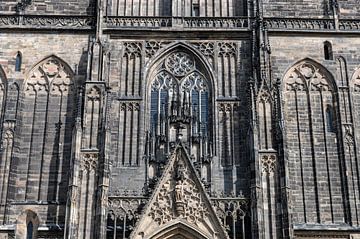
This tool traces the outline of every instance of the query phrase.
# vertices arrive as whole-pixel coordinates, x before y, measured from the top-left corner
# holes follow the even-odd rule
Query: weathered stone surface
[[[213,1],[120,0],[98,1],[95,9],[95,1],[20,1],[4,0],[0,5],[0,141],[0,238],[28,238],[31,231],[33,238],[174,238],[300,238],[358,238],[360,227],[359,123],[360,117],[360,21],[357,1],[243,1],[239,0]],[[181,156],[173,152],[181,144]]]

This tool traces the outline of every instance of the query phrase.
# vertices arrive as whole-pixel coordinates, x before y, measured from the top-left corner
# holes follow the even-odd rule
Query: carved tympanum
[[[172,168],[172,175],[162,186],[160,192],[157,196],[157,201],[151,208],[150,216],[160,225],[164,224],[179,217],[187,220],[188,222],[196,224],[203,220],[208,215],[208,211],[205,206],[202,197],[193,180],[191,179],[189,169],[180,158]]]
[[[215,213],[193,166],[189,156],[187,154],[183,145],[177,145],[174,150],[159,182],[145,209],[143,214],[135,229],[132,233],[130,237],[135,239],[148,238],[153,238],[150,236],[159,233],[160,228],[167,228],[168,225],[174,224],[189,225],[202,234],[206,235],[206,238],[221,239],[229,238],[226,233]]]

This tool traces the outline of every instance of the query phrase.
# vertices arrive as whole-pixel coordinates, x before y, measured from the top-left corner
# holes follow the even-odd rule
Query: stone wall
[[[316,18],[325,16],[329,13],[330,14],[329,10],[329,6],[327,1],[319,0],[311,1],[313,0],[301,0],[283,1],[269,0],[265,0],[263,7],[264,12],[264,16],[271,17],[296,17],[301,18],[312,17]]]
[[[273,17],[285,17],[312,18],[333,17],[332,8],[330,4],[331,1],[325,0],[318,0],[314,1],[308,0],[277,1],[275,0],[263,0],[264,6],[264,16]],[[356,0],[348,0],[350,1],[342,0],[338,0],[339,13],[340,17],[347,18],[355,18],[359,16],[359,2]]]
[[[270,41],[272,48],[272,53],[271,57],[273,78],[282,80],[283,98],[283,108],[285,120],[287,156],[289,160],[289,174],[295,225],[320,223],[324,225],[334,223],[338,225],[356,223],[357,209],[359,204],[357,191],[349,186],[349,192],[342,191],[343,185],[353,185],[353,182],[358,180],[356,171],[354,167],[354,156],[359,152],[355,150],[352,136],[345,136],[353,133],[351,128],[355,126],[355,135],[358,139],[359,132],[356,125],[359,118],[358,95],[351,88],[357,76],[353,77],[355,70],[360,66],[360,56],[355,49],[359,49],[360,42],[358,38],[341,39],[327,36],[316,37],[292,36],[290,41],[288,37],[271,36]],[[301,78],[301,71],[309,66],[317,68],[317,80],[331,88],[321,88],[321,94],[315,83],[311,83],[311,72],[307,78]],[[333,59],[324,60],[324,41],[332,42]],[[309,80],[308,89],[311,93],[304,93],[305,89],[299,79]],[[342,173],[346,167],[349,171],[347,177]],[[327,106],[333,111],[333,116],[329,116]],[[348,204],[343,202],[343,198],[350,198]],[[297,69],[296,73],[291,73],[293,65]],[[296,84],[296,88],[291,88]],[[339,96],[334,92],[339,92]],[[329,122],[329,118],[333,117]]]
[[[346,18],[355,18],[360,16],[360,6],[359,1],[355,0],[339,0],[338,3],[339,4],[340,16]]]
[[[64,224],[65,218],[65,208],[70,172],[70,164],[75,107],[77,99],[77,86],[85,77],[87,59],[88,35],[56,34],[49,34],[14,33],[0,35],[0,64],[3,71],[1,77],[3,89],[3,93],[8,95],[2,115],[3,119],[3,139],[6,144],[0,171],[7,173],[1,184],[2,195],[1,202],[1,220],[10,225],[16,223],[19,216],[25,209],[30,209],[39,216],[41,225]],[[15,71],[15,57],[19,51],[22,58],[21,71]],[[5,207],[5,202],[13,201],[12,205]]]
[[[50,0],[45,1],[39,0],[33,0],[31,5],[27,7],[25,12],[26,14],[41,15],[47,14],[58,15],[94,15],[94,0],[82,0],[78,1],[66,0],[68,1]],[[12,0],[3,0],[0,6],[0,14],[12,14],[16,12],[16,4],[20,1]]]
[[[146,131],[150,130],[150,119],[148,111],[150,110],[150,100],[146,103],[143,99],[150,99],[150,84],[153,80],[152,75],[152,69],[161,67],[161,54],[167,54],[167,47],[173,51],[184,49],[184,44],[197,51],[204,57],[211,68],[211,73],[215,78],[212,84],[216,87],[211,94],[215,94],[217,101],[213,100],[209,110],[217,133],[211,132],[215,140],[212,147],[214,155],[213,169],[205,174],[213,183],[213,191],[219,194],[239,193],[246,190],[247,186],[248,149],[246,150],[248,141],[242,135],[247,134],[248,113],[247,98],[241,96],[247,93],[247,81],[249,74],[250,61],[248,57],[250,49],[250,44],[248,40],[223,42],[215,41],[183,41],[179,42],[168,40],[153,39],[144,41],[133,41],[113,40],[111,44],[110,76],[111,98],[111,151],[110,158],[112,165],[111,191],[135,191],[139,194],[144,184],[146,163],[143,158],[145,154]],[[234,134],[230,133],[231,129],[235,130]],[[115,183],[121,180],[123,184]]]
[[[114,16],[179,16],[194,17],[198,16],[205,17],[222,17],[243,16],[247,16],[247,8],[246,6],[247,2],[243,0],[212,1],[200,0],[186,0],[182,2],[178,0],[174,1],[160,0],[149,0],[141,1],[135,0],[131,2],[124,0],[113,0],[109,2],[107,9],[107,14]]]

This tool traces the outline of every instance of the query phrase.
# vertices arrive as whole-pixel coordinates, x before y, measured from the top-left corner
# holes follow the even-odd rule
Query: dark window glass
[[[335,132],[334,115],[333,110],[331,106],[328,106],[326,110],[326,122],[327,126],[326,124],[327,130],[329,132]]]
[[[27,239],[33,239],[33,223],[31,222],[30,221],[27,225]]]
[[[22,59],[21,58],[21,54],[19,51],[16,56],[15,69],[16,72],[20,72],[21,70]]]
[[[333,56],[332,47],[331,43],[326,41],[324,44],[324,56],[325,60],[333,60]]]
[[[193,4],[193,12],[192,16],[197,17],[201,16],[200,15],[200,11],[199,4]]]

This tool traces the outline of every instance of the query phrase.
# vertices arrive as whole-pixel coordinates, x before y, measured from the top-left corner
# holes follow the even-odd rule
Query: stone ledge
[[[56,15],[50,16],[26,15],[0,15],[0,29],[62,29],[66,30],[68,29],[85,30],[89,30],[94,29],[96,21],[95,17],[89,16],[60,16]]]

